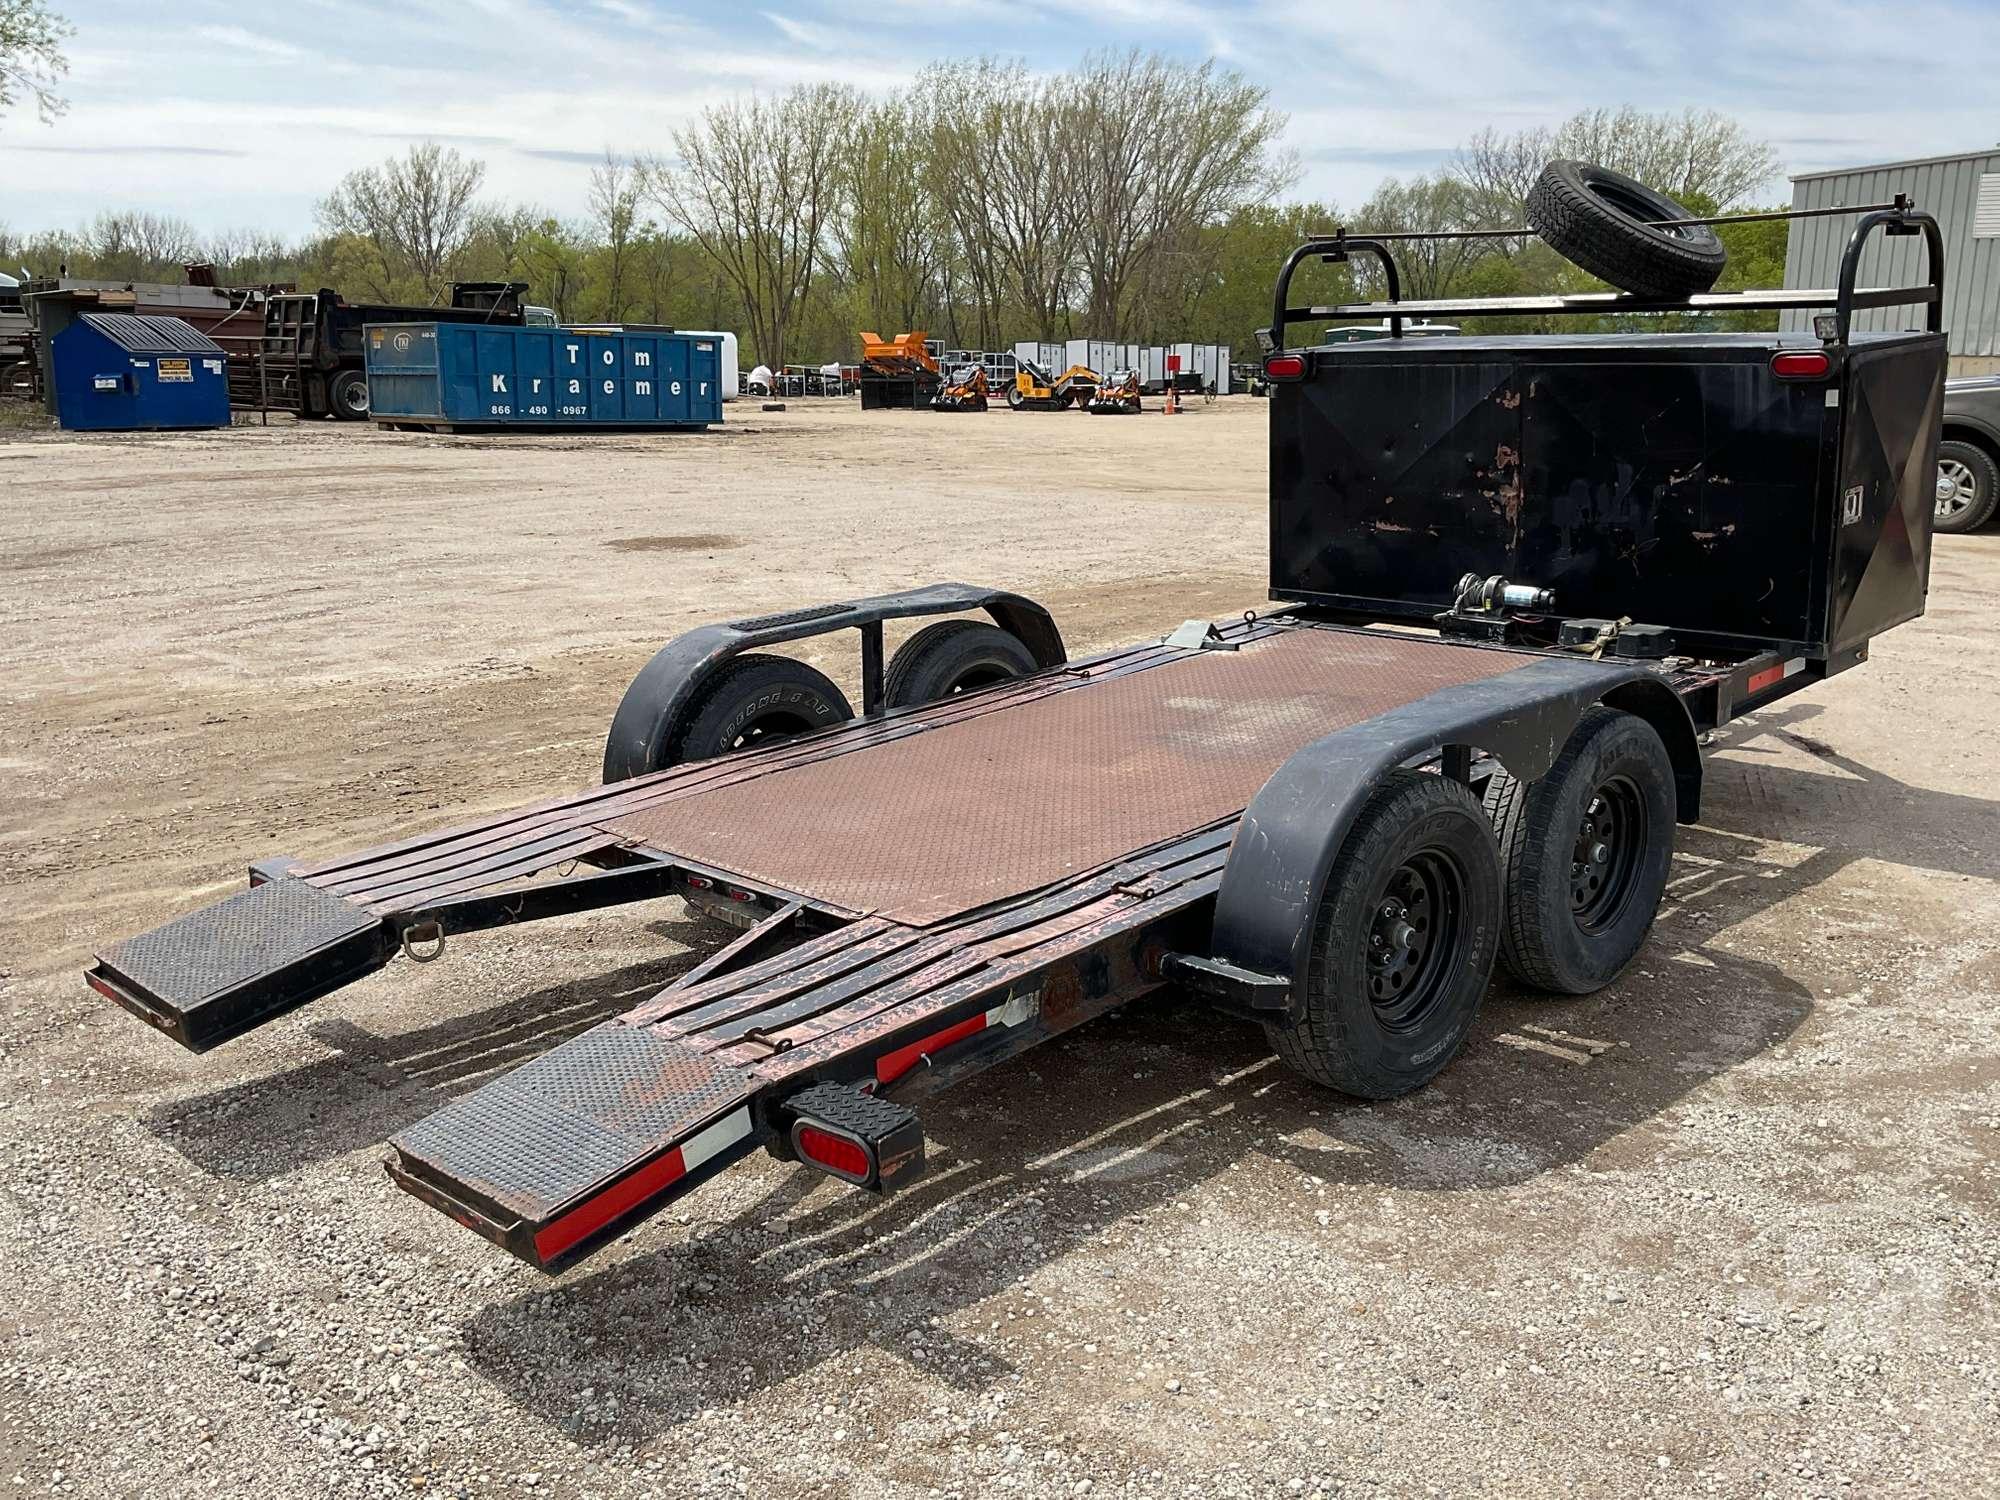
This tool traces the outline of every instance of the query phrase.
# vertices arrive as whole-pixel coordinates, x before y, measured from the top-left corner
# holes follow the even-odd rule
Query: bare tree
[[[699,121],[673,135],[678,160],[652,155],[637,161],[646,193],[713,261],[741,297],[757,357],[774,366],[784,363],[787,334],[808,295],[823,253],[822,233],[840,201],[842,160],[860,107],[859,94],[843,85],[799,85],[773,101],[732,102],[705,110]]]
[[[1076,225],[1089,328],[1111,337],[1121,332],[1131,291],[1168,249],[1189,253],[1198,228],[1220,222],[1243,204],[1269,200],[1295,173],[1289,158],[1275,158],[1273,149],[1286,117],[1268,107],[1268,91],[1210,62],[1195,66],[1137,52],[1089,57],[1075,78],[1062,80],[1065,117],[1057,138],[1067,143],[1077,162],[1067,217]]]
[[[923,169],[929,196],[937,204],[950,238],[940,272],[952,342],[962,342],[956,315],[961,287],[975,310],[976,342],[980,347],[993,348],[1000,342],[999,319],[1005,297],[1006,274],[994,228],[992,206],[997,185],[989,144],[1003,117],[1003,99],[1026,82],[1025,69],[982,60],[974,63],[947,63],[932,66],[920,76],[912,93],[912,111],[931,122]]]
[[[1590,161],[1626,173],[1673,197],[1706,199],[1726,210],[1745,202],[1777,173],[1778,159],[1771,146],[1748,135],[1737,122],[1712,110],[1688,109],[1678,114],[1646,113],[1627,107],[1615,111],[1600,109],[1578,113],[1554,128],[1536,127],[1506,134],[1487,128],[1472,137],[1457,154],[1450,173],[1481,197],[1483,216],[1505,223],[1519,223],[1520,203],[1545,164],[1554,158]]]
[[[68,105],[54,90],[69,66],[61,44],[73,34],[73,27],[47,7],[46,0],[0,0],[0,115],[24,97],[32,101],[43,123],[53,121]]]
[[[1059,332],[1076,267],[1075,239],[1069,219],[1075,198],[1076,144],[1063,136],[1066,89],[1062,79],[1036,79],[1020,64],[983,59],[934,66],[918,80],[919,108],[932,119],[931,178],[980,310],[980,342],[996,341],[985,311],[1013,303],[1040,338]]]
[[[80,250],[93,261],[100,275],[138,279],[178,279],[179,268],[199,255],[199,237],[192,225],[174,216],[142,212],[101,211],[82,232]]]
[[[592,169],[587,199],[592,221],[603,247],[605,314],[612,320],[622,320],[626,301],[626,284],[630,270],[630,245],[637,222],[640,193],[638,174],[630,163],[607,149],[604,161]]]
[[[1382,184],[1361,209],[1355,223],[1366,231],[1428,234],[1483,227],[1484,201],[1460,179],[1447,173],[1402,181],[1391,179]],[[1513,241],[1484,239],[1408,241],[1395,247],[1403,298],[1419,299],[1448,296],[1468,270],[1483,259],[1502,253]],[[1380,292],[1380,272],[1370,263],[1357,262],[1357,278],[1371,296]]]
[[[351,171],[317,209],[322,224],[333,232],[362,239],[373,245],[392,274],[405,270],[433,297],[440,293],[450,279],[454,263],[479,222],[475,199],[485,173],[484,162],[463,156],[455,149],[426,141],[376,167]]]
[[[945,215],[933,192],[934,177],[924,170],[930,130],[910,100],[895,96],[866,108],[858,119],[842,171],[842,205],[832,224],[842,277],[855,292],[866,327],[903,331],[926,326],[939,301],[939,279],[950,247]]]

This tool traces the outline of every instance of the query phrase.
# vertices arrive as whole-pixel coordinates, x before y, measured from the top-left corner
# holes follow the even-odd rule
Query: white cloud
[[[286,26],[287,7],[242,10],[209,0],[167,10],[148,0],[67,0],[76,26],[68,115],[49,128],[18,112],[0,123],[0,175],[12,228],[71,223],[107,206],[173,211],[199,224],[254,223],[293,234],[311,226],[311,204],[343,173],[422,137],[452,140],[488,161],[491,193],[570,215],[581,210],[588,175],[577,155],[668,147],[673,130],[714,102],[806,81],[854,81],[874,91],[899,86],[931,58],[993,52],[1051,71],[1098,47],[1153,46],[1191,59],[1215,55],[1270,86],[1304,170],[1296,192],[1356,206],[1386,174],[1424,170],[1483,125],[1517,128],[1596,106],[1721,108],[1776,145],[1792,171],[1986,146],[1997,135],[1986,81],[2000,74],[2000,5],[1936,0],[1893,6],[1813,0],[1686,0],[1672,9],[1572,0],[1522,0],[1511,8],[1442,0],[1362,7],[1316,0],[1250,0],[1225,6],[1182,0],[1017,0],[1005,9],[936,0],[792,0],[783,8],[620,0],[317,0],[311,18]]]
[[[234,25],[208,25],[195,28],[195,35],[229,51],[249,53],[264,57],[281,60],[299,59],[307,55],[304,49],[265,34],[256,33]]]

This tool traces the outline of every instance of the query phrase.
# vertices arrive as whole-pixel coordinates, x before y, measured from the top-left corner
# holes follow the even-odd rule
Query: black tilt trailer
[[[393,1139],[388,1173],[416,1196],[538,1267],[565,1267],[759,1147],[880,1192],[922,1171],[924,1139],[912,1106],[942,1088],[1164,984],[1178,984],[1263,1027],[1291,1067],[1355,1096],[1390,1097],[1434,1077],[1460,1046],[1497,960],[1532,987],[1579,994],[1611,982],[1646,939],[1666,878],[1675,824],[1697,816],[1702,732],[1863,660],[1872,636],[1923,611],[1944,358],[1937,228],[1902,204],[1861,218],[1837,289],[1646,301],[1625,295],[1422,305],[1397,300],[1390,241],[1342,236],[1300,247],[1280,276],[1271,352],[1271,612],[1070,662],[1048,612],[1019,595],[953,584],[705,627],[674,641],[638,674],[611,724],[603,786],[354,855],[260,861],[245,892],[100,952],[88,983],[188,1048],[202,1050],[398,960],[431,960],[483,928],[674,893],[741,932],[648,1001],[455,1101]],[[1403,340],[1286,350],[1285,327],[1301,321],[1625,311],[1677,313],[1798,306],[1830,308],[1814,337],[1685,333]],[[1380,261],[1392,301],[1364,306],[1288,306],[1294,269],[1359,253]],[[1928,286],[1856,289],[1858,247],[1875,230],[1929,237]],[[860,638],[862,713],[819,673],[765,648],[848,628]],[[1926,331],[1850,337],[1855,307],[1921,306]],[[885,622],[941,615],[914,635],[885,662]]]

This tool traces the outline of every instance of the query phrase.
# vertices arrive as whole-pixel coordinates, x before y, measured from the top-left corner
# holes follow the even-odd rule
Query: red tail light
[[[873,1162],[867,1148],[854,1138],[801,1121],[794,1126],[792,1142],[794,1149],[801,1158],[844,1180],[856,1183],[868,1183],[873,1175]]]
[[[1826,377],[1831,371],[1831,360],[1825,352],[1816,350],[1782,352],[1773,357],[1771,367],[1774,374],[1781,379],[1814,379]]]
[[[1306,368],[1303,356],[1296,354],[1281,353],[1270,356],[1265,363],[1265,373],[1271,380],[1297,380],[1303,378]]]

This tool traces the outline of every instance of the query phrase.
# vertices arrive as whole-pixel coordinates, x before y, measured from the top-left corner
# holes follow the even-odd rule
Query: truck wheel
[[[1590,163],[1559,160],[1548,162],[1525,199],[1525,216],[1543,241],[1573,263],[1617,288],[1645,297],[1676,298],[1707,290],[1723,271],[1726,251],[1710,225],[1654,229],[1653,222],[1694,217],[1686,208],[1628,176]]]
[[[663,735],[663,755],[654,769],[712,758],[828,727],[853,718],[852,708],[839,688],[815,668],[789,658],[746,652],[723,665]]]
[[[1962,440],[1949,440],[1939,443],[1936,495],[1933,528],[1936,533],[1960,534],[1977,530],[1991,518],[2000,502],[2000,464],[1984,449]]]
[[[1009,388],[1006,394],[1006,402],[1011,410],[1019,411],[1023,406],[1025,398],[1018,385]]]
[[[1447,1064],[1463,1041],[1486,989],[1494,960],[1501,915],[1500,863],[1491,826],[1470,790],[1440,775],[1400,769],[1385,777],[1363,804],[1337,856],[1312,929],[1303,1013],[1293,1021],[1265,1024],[1273,1048],[1288,1066],[1314,1081],[1362,1098],[1392,1098],[1425,1084]]]
[[[884,698],[888,707],[906,707],[939,700],[1037,671],[1035,658],[1021,639],[995,625],[971,620],[948,620],[927,626],[905,642],[892,657],[884,677]]]
[[[364,371],[342,370],[335,375],[329,385],[329,400],[335,416],[341,420],[362,420],[368,418],[370,407],[368,386]]]
[[[1501,958],[1508,971],[1527,986],[1562,994],[1590,994],[1615,978],[1633,958],[1651,928],[1668,875],[1676,816],[1672,761],[1657,731],[1635,715],[1597,705],[1584,713],[1548,774],[1528,784],[1499,771],[1489,783],[1484,804],[1495,828],[1505,874]]]

